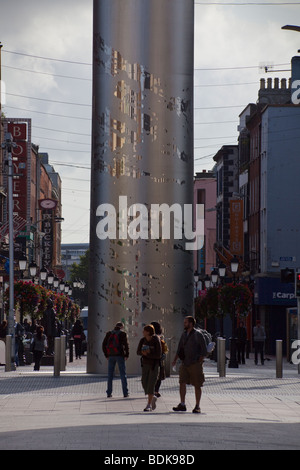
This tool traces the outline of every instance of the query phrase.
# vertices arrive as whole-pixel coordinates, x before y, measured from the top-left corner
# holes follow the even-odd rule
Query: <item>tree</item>
[[[90,250],[88,249],[84,255],[80,256],[80,263],[73,263],[70,269],[70,276],[72,283],[77,280],[82,280],[85,285],[84,289],[75,288],[75,293],[73,289],[73,297],[75,296],[80,302],[81,308],[88,304],[88,292],[89,270],[89,262]]]

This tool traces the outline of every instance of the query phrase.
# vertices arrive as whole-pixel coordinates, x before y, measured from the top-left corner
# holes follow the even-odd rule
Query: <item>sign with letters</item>
[[[243,256],[243,240],[244,236],[243,231],[243,200],[231,200],[230,203],[230,250],[233,255]]]
[[[12,149],[13,165],[13,215],[21,217],[27,221],[29,214],[27,213],[28,209],[27,205],[28,169],[28,145],[29,145],[27,133],[27,123],[8,122],[7,126],[8,132],[12,133],[13,140],[17,145]]]

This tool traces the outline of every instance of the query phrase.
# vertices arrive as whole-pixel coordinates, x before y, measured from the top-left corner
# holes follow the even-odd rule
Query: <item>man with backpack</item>
[[[119,371],[122,384],[122,388],[124,397],[129,397],[127,382],[126,370],[126,366],[125,362],[129,356],[129,348],[127,334],[123,331],[124,327],[123,322],[118,322],[113,330],[106,333],[102,346],[103,351],[105,356],[108,360],[108,374],[107,395],[108,399],[112,397],[112,385],[114,372],[116,364],[118,364]]]
[[[201,413],[200,407],[200,403],[202,391],[202,387],[205,381],[203,370],[203,365],[204,359],[207,355],[207,347],[203,333],[195,328],[195,319],[191,316],[184,317],[184,331],[179,342],[178,349],[172,364],[173,368],[179,358],[181,360],[181,364],[179,372],[180,396],[181,401],[177,407],[173,407],[174,411],[179,412],[186,411],[185,397],[186,395],[186,385],[190,384],[194,386],[195,392],[196,404],[193,413]]]

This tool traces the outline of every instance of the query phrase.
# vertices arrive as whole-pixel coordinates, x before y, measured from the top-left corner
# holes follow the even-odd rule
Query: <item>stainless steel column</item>
[[[130,356],[127,366],[128,373],[140,373],[140,367],[136,349],[144,325],[152,321],[160,322],[167,337],[179,338],[183,325],[183,316],[193,313],[193,254],[185,249],[185,240],[144,237],[134,240],[127,235],[125,222],[126,209],[119,208],[120,195],[129,207],[133,204],[142,204],[147,207],[149,217],[151,204],[181,204],[192,204],[193,198],[193,74],[194,0],[94,0],[93,105],[91,196],[89,310],[87,373],[106,373],[107,362],[102,352],[101,344],[106,331],[112,329],[117,321],[123,321],[130,341]],[[109,203],[116,209],[117,221],[116,238],[99,239],[96,232],[100,217],[96,215],[98,206]],[[142,223],[150,222],[146,215]]]

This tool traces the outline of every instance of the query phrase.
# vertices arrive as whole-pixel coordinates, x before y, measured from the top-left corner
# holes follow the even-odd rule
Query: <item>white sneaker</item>
[[[144,412],[151,412],[152,411],[152,407],[149,405],[148,404],[144,410]]]
[[[152,410],[155,410],[156,408],[156,404],[157,398],[155,395],[152,400]]]

